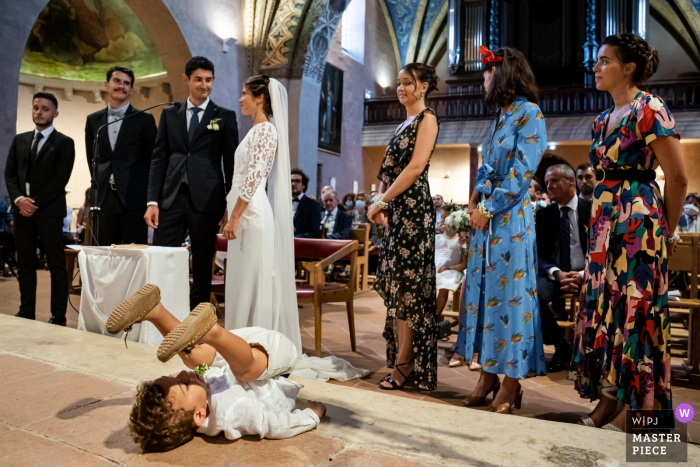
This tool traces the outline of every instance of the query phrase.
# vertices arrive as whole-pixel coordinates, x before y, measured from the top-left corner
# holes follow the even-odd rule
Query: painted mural
[[[82,81],[104,81],[106,71],[113,65],[127,66],[133,70],[137,78],[164,72],[164,67],[157,51],[141,22],[123,0],[51,0],[38,17],[27,42],[20,72],[45,77]]]

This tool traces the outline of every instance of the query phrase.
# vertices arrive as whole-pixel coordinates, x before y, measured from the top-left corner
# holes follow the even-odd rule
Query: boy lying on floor
[[[211,366],[203,376],[184,370],[175,375],[163,377],[139,384],[129,424],[134,440],[146,451],[168,451],[192,439],[196,432],[213,437],[223,431],[227,439],[236,439],[246,435],[258,435],[262,438],[288,438],[312,429],[317,426],[326,409],[321,402],[308,401],[304,410],[293,410],[300,385],[279,375],[290,373],[297,360],[297,350],[288,338],[277,332],[257,327],[228,331],[218,325],[213,306],[207,302],[199,305],[180,323],[160,302],[160,291],[156,285],[148,284],[114,310],[107,321],[107,330],[112,334],[130,330],[132,325],[144,321],[150,321],[165,338],[158,349],[158,358],[165,363],[177,353],[188,368],[195,369],[201,364]]]

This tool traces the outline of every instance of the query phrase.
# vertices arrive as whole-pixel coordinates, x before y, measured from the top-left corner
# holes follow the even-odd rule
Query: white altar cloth
[[[161,302],[178,320],[183,320],[189,313],[189,254],[186,248],[178,247],[150,247],[143,249],[121,249],[106,247],[84,247],[78,256],[82,285],[80,312],[78,329],[107,335],[106,322],[111,311],[141,288],[144,284],[151,283],[157,285],[161,291]],[[162,342],[162,336],[150,322],[134,325],[127,339],[156,346]],[[114,337],[122,337],[122,332]]]

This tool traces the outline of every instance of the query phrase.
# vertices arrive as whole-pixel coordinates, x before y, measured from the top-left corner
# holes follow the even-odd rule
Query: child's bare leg
[[[437,297],[437,317],[441,317],[448,300],[449,296],[449,289],[439,289]]]
[[[215,324],[203,337],[200,342],[208,344],[219,352],[229,365],[232,372],[238,380],[244,382],[256,380],[267,368],[268,362],[268,357],[264,350],[258,346],[252,347],[244,340],[238,336]]]
[[[152,323],[164,337],[181,322],[175,317],[164,307],[162,303],[158,303],[147,315],[144,320]],[[205,344],[201,344],[194,347],[189,354],[182,352],[177,353],[188,368],[193,369],[197,367],[200,363],[211,365],[215,357],[216,351],[213,347]]]

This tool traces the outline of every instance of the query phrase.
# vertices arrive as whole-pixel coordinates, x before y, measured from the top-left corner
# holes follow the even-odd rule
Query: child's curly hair
[[[134,403],[130,416],[129,427],[134,441],[139,444],[144,451],[155,452],[164,452],[169,451],[193,439],[196,428],[192,423],[194,411],[186,411],[182,409],[174,410],[163,388],[151,381],[142,382],[138,387]]]

